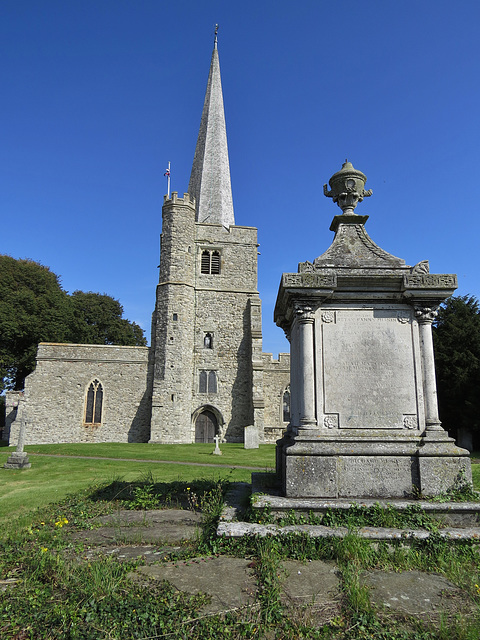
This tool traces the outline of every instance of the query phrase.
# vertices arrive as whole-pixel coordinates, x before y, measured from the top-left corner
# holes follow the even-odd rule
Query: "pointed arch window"
[[[85,409],[85,414],[84,423],[87,425],[100,425],[102,421],[103,399],[103,385],[96,379],[89,384],[86,396]]]
[[[212,251],[208,250],[203,250],[201,256],[201,274],[210,274],[215,275],[220,274],[221,266],[221,259],[220,252],[216,250]]]
[[[283,394],[282,401],[282,412],[283,422],[290,422],[290,385],[288,385],[285,390]]]

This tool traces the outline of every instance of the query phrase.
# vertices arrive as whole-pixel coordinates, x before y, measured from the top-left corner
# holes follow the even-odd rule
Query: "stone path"
[[[151,543],[156,542],[171,543],[193,538],[197,533],[201,518],[201,514],[186,510],[174,509],[144,511],[122,510],[112,514],[96,518],[95,522],[102,525],[101,528],[74,532],[71,537],[74,541],[97,545],[117,543],[122,542],[126,544],[133,542],[142,543]]]
[[[255,565],[250,560],[221,555],[174,561],[168,561],[168,554],[181,549],[182,542],[195,536],[199,529],[200,515],[192,512],[174,509],[151,511],[122,511],[96,519],[101,528],[72,533],[72,540],[84,544],[83,559],[89,559],[99,555],[109,555],[123,561],[141,558],[146,562],[131,576],[147,587],[151,580],[168,581],[177,589],[192,594],[203,592],[211,596],[210,602],[203,610],[203,616],[242,609],[247,617],[253,615],[258,607]],[[467,597],[443,576],[412,571],[397,573],[382,571],[372,571],[363,573],[362,581],[369,589],[372,603],[378,610],[438,619],[440,615],[468,611],[471,605]],[[340,615],[342,596],[340,574],[336,563],[319,561],[304,562],[288,560],[282,563],[279,570],[282,603],[297,620],[304,620],[306,624],[319,626]]]

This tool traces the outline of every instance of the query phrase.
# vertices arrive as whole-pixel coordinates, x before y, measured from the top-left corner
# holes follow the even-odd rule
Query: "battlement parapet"
[[[166,195],[164,195],[164,205],[176,205],[174,204],[189,206],[195,209],[196,204],[195,197],[189,193],[185,193],[183,198],[178,198],[178,192],[173,191],[170,198]]]
[[[265,369],[275,370],[273,369],[290,369],[290,353],[279,353],[278,359],[274,359],[272,353],[262,353],[262,360]]]

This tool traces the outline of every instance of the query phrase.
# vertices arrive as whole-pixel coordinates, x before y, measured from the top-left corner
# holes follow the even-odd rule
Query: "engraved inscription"
[[[424,274],[416,273],[414,274],[404,275],[404,286],[407,288],[453,288],[457,288],[458,285],[457,280],[457,276],[453,274]]]
[[[400,322],[398,312],[408,314],[408,309],[342,309],[336,311],[336,324],[322,324],[323,348],[324,414],[339,413],[339,428],[405,428],[404,415],[417,415],[416,385],[412,330],[412,322]]]
[[[283,282],[282,283],[284,287],[309,288],[328,288],[336,286],[336,277],[333,275],[327,275],[311,273],[284,273],[282,278]]]

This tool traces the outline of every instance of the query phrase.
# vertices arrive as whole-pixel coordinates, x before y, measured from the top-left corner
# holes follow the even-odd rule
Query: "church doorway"
[[[214,437],[218,432],[218,422],[216,416],[210,410],[205,410],[198,415],[195,422],[195,443],[214,443]]]

